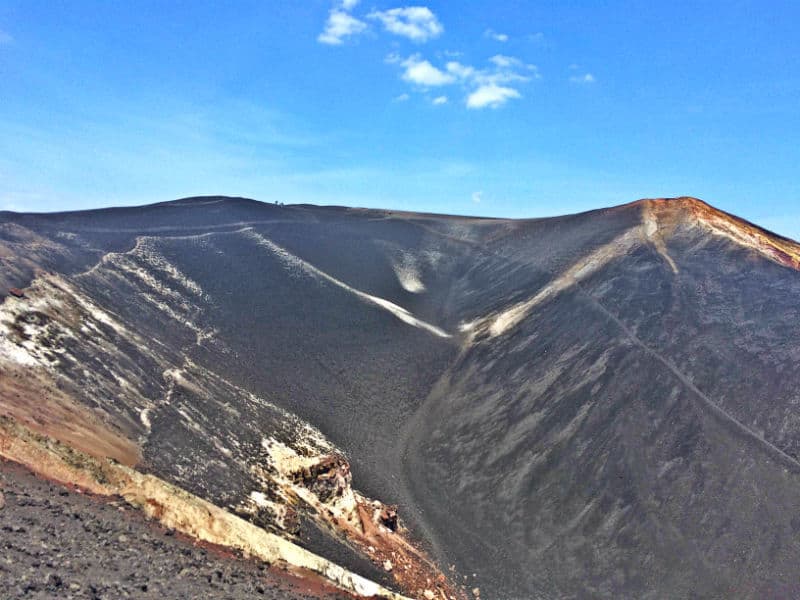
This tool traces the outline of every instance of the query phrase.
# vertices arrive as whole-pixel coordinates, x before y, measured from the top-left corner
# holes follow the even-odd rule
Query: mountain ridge
[[[800,493],[800,419],[796,414],[800,328],[796,244],[692,198],[648,199],[579,214],[539,219],[481,219],[366,209],[282,206],[246,200],[209,197],[107,212],[4,216],[0,228],[0,293],[19,286],[26,297],[6,296],[0,310],[0,411],[22,425],[102,455],[136,456],[136,468],[359,574],[412,597],[457,595],[476,586],[484,598],[685,595],[769,597],[771,582],[800,590],[790,568],[800,557],[792,499]]]
[[[155,208],[201,208],[222,203],[225,207],[236,206],[243,206],[289,210],[296,209],[305,209],[338,212],[369,213],[385,215],[396,215],[408,218],[443,218],[495,222],[525,223],[588,216],[607,211],[621,210],[632,207],[657,206],[666,208],[670,212],[674,213],[681,209],[677,214],[685,217],[690,214],[698,220],[723,220],[734,223],[740,228],[755,231],[778,242],[790,242],[800,249],[800,243],[793,239],[774,232],[757,224],[717,208],[704,200],[691,196],[641,198],[630,202],[574,213],[533,218],[527,217],[516,218],[421,212],[392,209],[383,209],[341,205],[318,205],[306,203],[282,204],[237,196],[211,195],[186,197],[154,203],[52,212],[34,212],[0,211],[0,216],[13,217],[56,217],[122,213],[128,212],[133,213]]]

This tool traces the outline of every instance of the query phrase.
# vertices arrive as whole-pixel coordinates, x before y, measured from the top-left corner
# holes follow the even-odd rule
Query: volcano
[[[45,214],[0,214],[0,455],[55,481],[106,496],[120,496],[167,528],[317,577],[353,595],[424,598],[760,598],[800,596],[800,272],[800,245],[693,198],[652,199],[565,217],[521,220],[478,218],[353,208],[269,204],[241,198],[199,197],[139,207]]]

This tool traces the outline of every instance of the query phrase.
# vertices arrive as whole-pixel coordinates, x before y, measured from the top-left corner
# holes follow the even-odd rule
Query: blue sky
[[[235,2],[109,2],[0,0],[0,208],[43,211],[153,202],[197,194],[243,195],[269,201],[336,204],[514,217],[555,215],[656,196],[693,195],[790,236],[800,238],[800,6],[796,1],[703,1],[415,2],[330,0]]]

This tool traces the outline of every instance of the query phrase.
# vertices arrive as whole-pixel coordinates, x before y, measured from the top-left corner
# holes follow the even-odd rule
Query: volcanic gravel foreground
[[[170,598],[291,599],[349,600],[353,598],[319,582],[314,584],[259,562],[235,556],[218,547],[198,547],[189,539],[144,518],[141,513],[120,499],[109,500],[84,494],[36,477],[25,468],[5,463],[0,472],[0,485],[6,502],[0,513],[0,529],[2,533],[2,558],[0,562],[0,597],[10,600],[20,598],[136,598],[159,599]]]
[[[691,198],[656,199],[551,219],[505,220],[304,205],[285,206],[238,198],[201,197],[139,207],[52,214],[0,213],[0,549],[0,598],[87,598],[415,598],[427,600],[605,598],[796,598],[800,592],[800,245]]]

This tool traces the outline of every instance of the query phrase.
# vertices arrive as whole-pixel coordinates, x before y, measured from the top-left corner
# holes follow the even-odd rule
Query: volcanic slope
[[[510,221],[330,207],[270,205],[243,199],[208,197],[134,208],[43,215],[0,213],[0,277],[5,286],[23,288],[26,298],[7,297],[2,307],[0,412],[78,449],[138,467],[366,576],[416,597],[438,584],[435,594],[459,594],[457,581],[480,589],[483,598],[654,597],[763,597],[798,594],[800,463],[799,369],[800,247],[692,198],[652,200],[560,218]],[[399,505],[400,528],[387,502]]]

